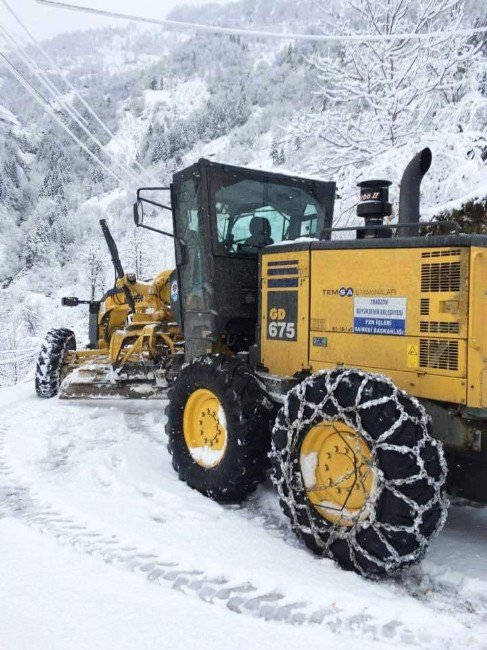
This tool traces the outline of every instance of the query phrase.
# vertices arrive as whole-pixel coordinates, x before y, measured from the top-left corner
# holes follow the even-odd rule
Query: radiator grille
[[[428,316],[430,312],[430,301],[428,298],[424,299],[424,298],[420,300],[420,314],[423,316]]]
[[[446,262],[444,263],[437,263],[423,264],[421,271],[421,292],[455,292],[460,291],[461,279],[461,267],[460,262]]]
[[[422,252],[422,258],[435,258],[440,257],[459,256],[461,253],[460,249],[455,249],[451,250],[435,251]]]
[[[458,370],[458,341],[454,340],[428,339],[420,339],[420,367],[453,371]]]
[[[420,321],[420,332],[425,333],[433,333],[454,334],[458,334],[460,330],[460,324],[457,322],[449,322],[427,321]]]
[[[241,288],[240,293],[240,301],[241,305],[252,305],[257,304],[258,294],[257,290],[254,288]]]

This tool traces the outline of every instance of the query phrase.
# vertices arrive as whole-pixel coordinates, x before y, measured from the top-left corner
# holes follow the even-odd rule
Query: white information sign
[[[406,330],[406,320],[407,298],[403,297],[385,297],[378,296],[374,297],[354,297],[354,333],[367,334],[405,336]]]

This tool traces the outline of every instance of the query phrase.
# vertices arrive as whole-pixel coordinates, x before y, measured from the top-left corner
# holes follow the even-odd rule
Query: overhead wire
[[[95,140],[97,145],[104,148],[102,144],[93,135],[89,130],[89,125],[87,121],[76,108],[67,101],[64,95],[32,59],[25,50],[20,47],[10,34],[6,34],[6,29],[3,29],[4,37],[7,37],[25,64],[37,78],[42,77],[40,80],[44,87],[49,86],[49,90],[55,95],[58,102],[62,104],[73,120],[82,122],[81,127],[90,138]],[[125,161],[116,159],[114,155],[104,149],[105,154],[113,160],[120,167],[126,170],[127,175],[133,180],[136,179],[137,184],[143,184],[143,180],[141,176],[135,173],[129,165]],[[5,0],[1,0],[2,3],[17,21],[28,35],[35,39],[19,18]],[[50,63],[56,68],[56,63],[46,54]],[[64,79],[64,76],[59,69],[58,72]],[[90,113],[95,113],[92,109]],[[115,137],[112,133],[110,137]]]
[[[31,96],[52,118],[92,159],[120,184],[124,183],[123,178],[118,175],[115,171],[110,168],[78,138],[75,134],[56,113],[50,103],[24,76],[10,60],[6,54],[0,51],[0,60],[7,69],[19,82]]]
[[[9,366],[24,363],[31,362],[35,360],[37,353],[36,353],[29,357],[18,358],[14,358],[6,360],[0,360],[0,366]]]
[[[23,356],[25,354],[33,354],[38,351],[38,346],[36,347],[25,348],[17,349],[4,349],[0,350],[0,356],[10,354],[10,355],[14,354],[18,354]]]
[[[120,172],[125,175],[130,182],[135,182],[136,185],[140,185],[143,179],[128,167],[119,162],[115,156],[105,149],[103,144],[90,130],[81,120],[79,114],[65,99],[61,92],[38,70],[35,62],[19,48],[14,38],[0,25],[0,33],[7,42],[13,46],[19,58],[39,81],[45,89],[53,95],[55,100],[60,104],[71,118],[92,141],[99,147],[115,166],[120,168]]]
[[[120,151],[127,155],[127,151],[117,139],[115,135],[87,101],[71,82],[66,74],[65,75],[56,62],[25,24],[18,14],[14,10],[6,0],[0,0],[3,5],[32,43],[52,68],[56,70],[71,91],[98,124],[112,140]],[[143,167],[136,157],[128,156],[131,163],[144,175],[149,178],[157,184],[159,183],[158,179],[148,170]],[[83,121],[87,123],[81,114],[77,111]]]
[[[376,34],[311,34],[275,32],[216,26],[166,19],[158,19],[110,11],[53,0],[36,0],[41,4],[108,17],[162,25],[167,27],[217,33],[252,36],[256,37],[321,41],[355,41],[364,42],[369,41],[413,39],[418,40],[439,36],[443,37],[459,35],[469,35],[487,32],[487,27],[481,27],[438,32],[420,33]],[[27,54],[22,52],[14,40],[14,45],[26,64],[41,82],[65,108],[78,125],[104,150],[99,140],[86,128],[86,121],[80,113],[65,100],[63,95],[41,70],[35,65]],[[68,86],[106,133],[118,144],[115,136],[62,72],[52,58],[40,44],[6,0],[0,0],[5,7],[47,60],[57,69]],[[70,135],[88,152],[89,150],[61,120],[55,118]],[[45,107],[49,104],[51,117],[56,115],[49,103],[39,93],[33,97]],[[116,164],[121,166],[132,179],[136,176],[131,168],[117,161]],[[23,76],[23,86],[31,93],[35,90]],[[150,174],[135,158],[133,163],[145,174]],[[3,54],[4,60],[12,73],[15,68]],[[90,156],[101,163],[100,159],[90,151]],[[113,161],[115,157],[105,151]],[[113,177],[119,176],[110,172]],[[103,168],[108,169],[103,163]],[[153,180],[158,181],[152,176]]]
[[[380,34],[314,34],[277,32],[228,27],[188,22],[170,19],[159,19],[105,10],[54,0],[35,0],[40,4],[57,8],[61,8],[113,18],[158,25],[183,30],[187,30],[252,37],[286,40],[297,40],[335,42],[363,42],[409,40],[424,40],[437,37],[469,36],[482,33],[487,33],[487,26],[481,27],[431,32]]]

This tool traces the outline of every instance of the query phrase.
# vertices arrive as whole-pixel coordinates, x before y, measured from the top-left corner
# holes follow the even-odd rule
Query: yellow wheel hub
[[[368,445],[359,433],[339,420],[317,425],[311,428],[306,435],[301,448],[300,461],[301,472],[309,500],[324,519],[334,524],[349,526],[366,516],[365,507],[374,485],[375,474]]]
[[[208,469],[214,467],[220,463],[225,453],[227,442],[227,434],[225,414],[220,401],[214,393],[207,389],[197,389],[190,396],[185,405],[183,416],[183,430],[185,442],[194,461],[201,466]]]

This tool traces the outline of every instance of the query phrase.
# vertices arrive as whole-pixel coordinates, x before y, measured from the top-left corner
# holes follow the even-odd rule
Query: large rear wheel
[[[242,501],[264,480],[270,446],[270,436],[272,404],[249,369],[236,358],[222,355],[214,355],[196,359],[183,367],[170,388],[166,430],[169,440],[169,450],[173,458],[173,465],[180,478],[193,488],[218,501]]]
[[[305,380],[291,391],[277,417],[272,436],[272,452],[273,480],[277,487],[281,504],[297,534],[314,553],[334,558],[343,568],[350,569],[369,577],[389,575],[421,559],[433,537],[439,532],[445,520],[448,503],[445,494],[446,466],[441,445],[431,437],[429,419],[420,403],[382,376],[351,369],[338,369],[320,373]]]

